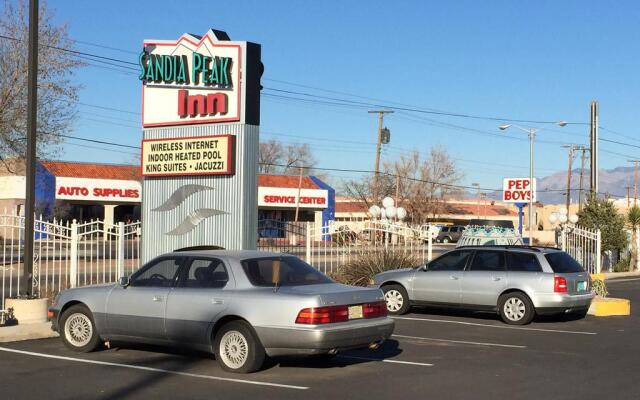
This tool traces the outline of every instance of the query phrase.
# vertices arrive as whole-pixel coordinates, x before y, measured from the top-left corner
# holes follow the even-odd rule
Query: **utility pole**
[[[299,211],[301,192],[302,183],[303,169],[301,165],[299,168],[299,178],[297,196],[295,214],[295,221],[297,224],[299,216]]]
[[[565,145],[561,146],[568,149],[568,164],[567,181],[566,204],[566,208],[568,211],[571,203],[571,188],[572,168],[572,164],[574,152],[575,145],[571,144],[569,145]]]
[[[627,195],[627,208],[630,208],[630,192],[631,186],[626,186],[625,189],[626,187]]]
[[[597,101],[591,101],[590,118],[590,187],[591,193],[597,195],[599,191],[598,170],[599,170],[598,157],[598,145],[599,115],[598,110],[599,106]]]
[[[395,206],[398,207],[399,205],[400,186],[400,181],[401,183],[400,176],[398,173],[397,168],[396,170],[396,185],[395,202]]]
[[[476,182],[475,182],[471,184],[472,186],[477,188],[477,197],[476,214],[478,217],[479,219],[480,213],[480,202],[479,204],[480,198],[480,184]]]
[[[383,128],[384,114],[391,113],[395,112],[392,110],[368,110],[369,113],[378,113],[378,124],[377,139],[375,160],[374,171],[374,202],[376,201],[378,194],[379,173],[380,161],[381,147],[383,143]]]
[[[628,162],[630,162],[634,164],[634,182],[633,186],[634,190],[634,206],[638,205],[637,204],[638,194],[638,164],[640,160],[636,159],[628,160]]]
[[[581,212],[582,208],[582,199],[583,185],[583,181],[586,157],[586,152],[587,148],[584,146],[579,146],[581,147],[577,149],[582,152],[581,153],[581,167],[580,171],[579,188],[579,209]]]
[[[24,245],[24,266],[21,293],[27,297],[31,296],[34,287],[33,276],[34,246],[34,229],[35,195],[36,155],[37,106],[37,82],[38,60],[38,12],[39,4],[38,0],[30,0],[29,7],[29,22],[28,63],[28,78],[27,87],[28,91],[27,108],[27,132],[26,165],[25,222]]]

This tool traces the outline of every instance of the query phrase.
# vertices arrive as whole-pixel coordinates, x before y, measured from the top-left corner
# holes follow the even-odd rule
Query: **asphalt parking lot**
[[[11,343],[0,347],[0,399],[234,399],[238,398],[321,399],[389,399],[439,398],[446,399],[639,399],[640,387],[634,380],[640,371],[640,320],[639,316],[599,318],[589,316],[585,319],[555,318],[538,319],[526,327],[512,327],[504,324],[494,315],[423,309],[396,319],[395,336],[376,351],[360,351],[343,354],[330,361],[314,360],[305,358],[273,360],[263,371],[248,375],[229,374],[220,370],[212,356],[162,348],[127,345],[89,354],[78,354],[66,350],[59,339],[51,339]],[[612,296],[632,299],[632,313],[640,300],[640,277],[607,282]]]

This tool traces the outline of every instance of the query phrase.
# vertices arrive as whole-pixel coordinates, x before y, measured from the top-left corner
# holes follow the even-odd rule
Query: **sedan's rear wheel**
[[[535,315],[535,309],[529,297],[523,293],[519,292],[513,292],[502,295],[499,299],[498,306],[501,318],[508,324],[517,325],[524,325],[531,322]]]
[[[388,313],[392,315],[399,315],[404,314],[408,311],[410,307],[409,298],[405,288],[400,285],[387,285],[382,288],[387,307]]]
[[[248,373],[256,371],[262,366],[265,358],[265,351],[250,325],[243,321],[233,321],[225,325],[218,331],[215,341],[215,355],[221,368],[229,372],[244,373]]]
[[[78,304],[70,307],[69,309],[65,310],[60,319],[61,337],[65,346],[72,350],[79,352],[89,352],[94,350],[98,347],[100,339],[93,320],[92,314],[86,306]]]

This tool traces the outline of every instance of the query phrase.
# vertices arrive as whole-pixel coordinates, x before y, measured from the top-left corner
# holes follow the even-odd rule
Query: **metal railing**
[[[561,248],[569,254],[580,263],[587,272],[592,273],[600,273],[602,269],[601,232],[599,229],[591,229],[574,225],[562,227],[561,236]]]
[[[423,227],[413,227],[388,221],[335,221],[325,225],[308,222],[293,223],[266,221],[259,221],[259,232],[263,233],[259,239],[258,248],[267,251],[284,252],[298,256],[325,273],[334,272],[339,268],[365,253],[386,251],[402,252],[413,256],[420,261],[429,261],[432,256],[432,236],[430,230]],[[267,230],[267,226],[270,237],[264,237]]]
[[[51,297],[64,288],[100,283],[116,282],[119,277],[139,269],[140,237],[140,222],[111,224],[98,220],[79,223],[75,221],[44,220],[41,216],[35,219],[34,230],[34,260],[32,286],[32,293],[40,297]],[[0,214],[0,243],[3,247],[0,251],[0,309],[4,308],[4,298],[20,295],[20,286],[25,280],[23,275],[24,259],[24,217],[6,213]]]

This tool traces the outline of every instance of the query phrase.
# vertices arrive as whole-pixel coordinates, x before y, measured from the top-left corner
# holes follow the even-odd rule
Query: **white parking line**
[[[337,356],[340,358],[346,358],[358,360],[371,361],[385,362],[390,363],[405,364],[409,365],[426,366],[430,367],[434,364],[405,361],[388,359],[371,358],[355,356],[343,355],[341,354]]]
[[[606,283],[609,284],[616,283],[629,282],[640,281],[640,278],[630,278],[628,279],[617,279],[607,280]]]
[[[486,324],[466,322],[462,321],[447,320],[435,319],[421,318],[405,317],[392,317],[393,319],[404,320],[410,320],[428,322],[446,323],[476,326],[491,328],[508,329],[516,330],[533,331],[556,333],[576,334],[587,335],[598,335],[594,332],[572,331],[564,330],[559,330],[536,328],[517,327],[509,326],[502,326]]]
[[[149,367],[100,361],[76,358],[60,356],[48,354],[26,351],[3,347],[0,347],[0,351],[10,352],[15,353],[39,357],[63,360],[91,364],[134,369],[145,371],[162,373],[203,379],[223,381],[273,387],[301,390],[309,389],[309,387],[282,384],[249,380],[229,378],[220,377],[175,371]]]
[[[464,344],[473,345],[488,346],[510,348],[518,348],[520,349],[527,348],[527,346],[519,345],[502,344],[494,343],[476,342],[468,341],[464,341],[444,339],[424,337],[420,337],[403,335],[393,334],[393,337],[418,340],[433,341],[449,343]]]

